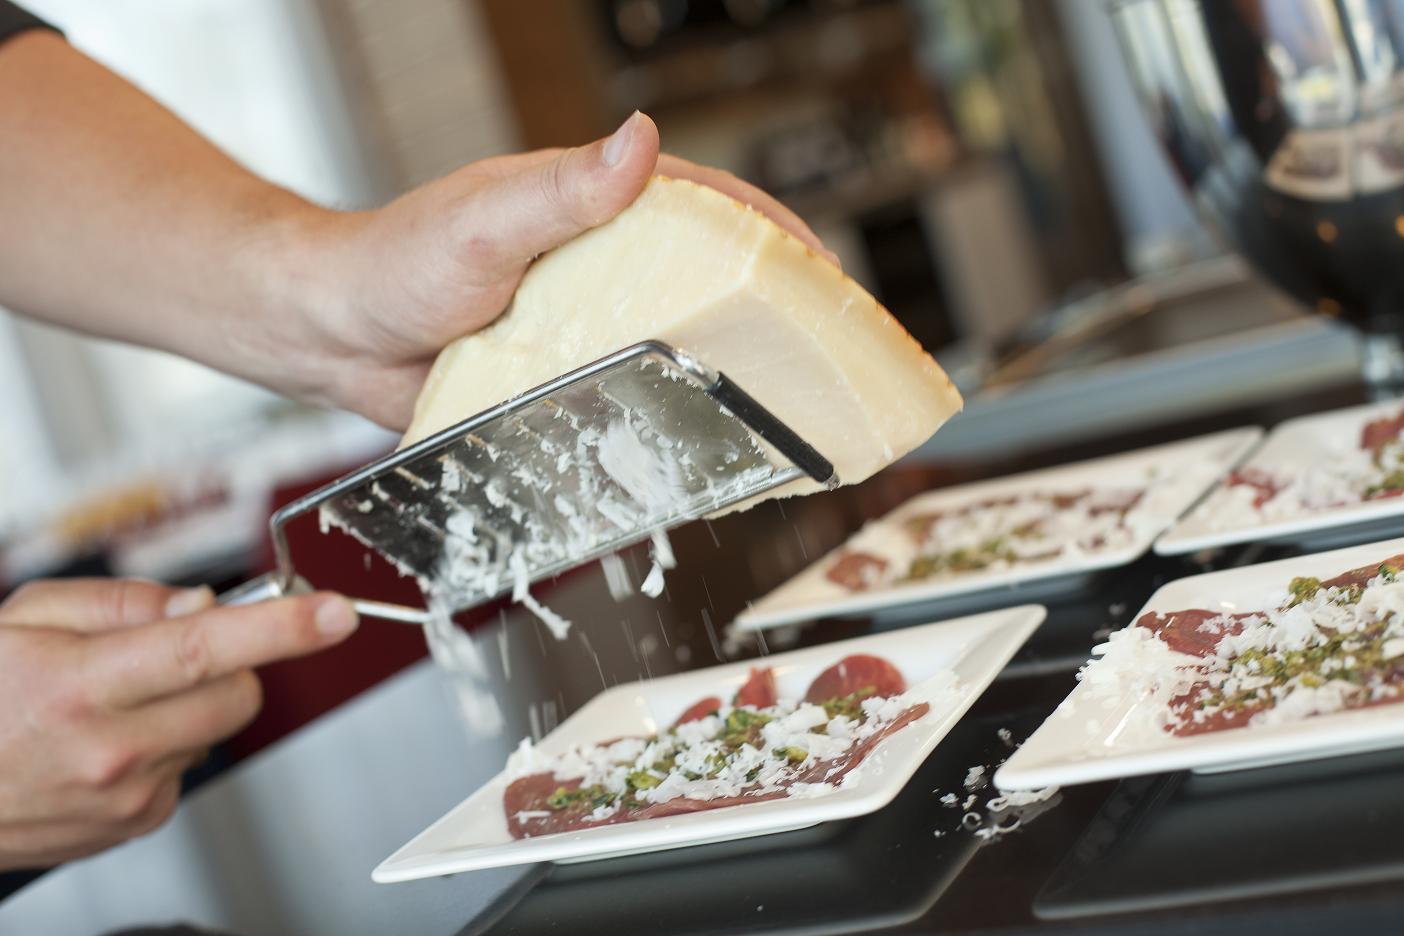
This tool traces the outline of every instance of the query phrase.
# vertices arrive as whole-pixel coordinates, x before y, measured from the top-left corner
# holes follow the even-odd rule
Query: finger
[[[273,661],[301,656],[338,643],[357,628],[356,612],[345,598],[328,592],[233,607],[219,607],[180,618],[92,637],[84,649],[88,655],[85,670],[99,704],[124,707],[155,699]]]
[[[552,147],[516,153],[512,153],[491,157],[468,164],[463,169],[487,178],[502,179],[541,165],[557,158],[568,151],[563,147]]]
[[[810,227],[793,211],[763,190],[724,170],[697,164],[672,154],[661,153],[655,167],[658,174],[696,182],[721,192],[757,210],[797,237],[808,247],[838,266],[839,257],[826,248]],[[558,149],[543,149],[499,157],[483,162],[492,164],[480,167],[486,174],[499,177],[549,164],[565,151]]]
[[[45,868],[94,854],[120,844],[126,837],[106,823],[81,822],[51,823],[46,822],[21,825],[7,825],[0,832],[0,867]]]
[[[257,715],[262,703],[261,685],[253,672],[246,670],[203,683],[187,691],[175,693],[134,708],[124,715],[121,730],[127,734],[130,744],[147,754],[176,751],[176,773],[182,772],[194,764],[191,751],[201,751],[241,730]]]
[[[724,170],[701,165],[671,154],[663,153],[658,156],[655,170],[658,174],[696,182],[721,192],[757,210],[797,237],[808,247],[838,266],[839,257],[826,248],[810,227],[793,211],[763,190]],[[491,177],[502,178],[521,172],[540,168],[558,159],[567,151],[558,148],[537,150],[493,158],[474,165],[478,172]]]
[[[0,831],[0,837],[13,846],[17,840],[23,840],[29,850],[52,851],[110,846],[133,836],[149,831],[170,815],[179,799],[183,773],[197,756],[195,752],[180,752],[88,802],[81,808],[69,810],[62,818],[7,823]]]
[[[646,116],[636,111],[612,136],[583,147],[566,150],[552,158],[533,163],[487,187],[464,203],[465,241],[479,251],[492,251],[487,262],[506,272],[528,264],[535,257],[614,217],[637,197],[652,174],[658,155],[657,126]],[[482,232],[492,232],[490,240]]]
[[[657,167],[658,174],[690,180],[717,190],[751,207],[765,215],[802,241],[809,248],[835,264],[839,263],[837,255],[827,249],[822,242],[801,218],[771,195],[724,170],[699,165],[669,154],[659,156]]]
[[[171,818],[179,804],[181,789],[180,772],[161,783],[145,810],[125,825],[124,832],[130,837],[142,836],[153,832]]]
[[[0,623],[8,625],[37,625],[94,633],[146,624],[169,617],[177,617],[212,606],[215,599],[210,588],[178,589],[152,582],[130,579],[76,578],[57,580],[41,580],[22,585],[0,608]]]
[[[75,828],[119,825],[131,822],[146,811],[159,785],[173,779],[178,783],[184,773],[204,760],[208,753],[206,749],[192,750],[164,750],[164,753],[142,760],[133,756],[134,767],[109,782],[67,789],[56,802],[29,803],[21,822],[7,821],[0,829],[15,830],[31,826],[35,828],[71,826]],[[124,742],[134,752],[134,742]],[[145,743],[151,744],[153,739],[145,739]]]

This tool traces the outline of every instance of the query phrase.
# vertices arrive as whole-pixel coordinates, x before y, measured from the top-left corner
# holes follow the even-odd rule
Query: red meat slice
[[[1237,709],[1223,708],[1209,713],[1201,719],[1196,720],[1195,715],[1198,709],[1201,694],[1211,690],[1209,683],[1201,681],[1170,701],[1169,707],[1175,719],[1165,729],[1176,736],[1191,736],[1247,726],[1251,718],[1267,706],[1263,705],[1244,706]]]
[[[1212,655],[1223,636],[1241,634],[1246,619],[1259,616],[1251,612],[1231,615],[1204,609],[1189,609],[1161,614],[1149,612],[1141,617],[1135,624],[1153,632],[1174,651],[1200,657]],[[1229,624],[1212,624],[1208,622],[1224,617],[1229,617]]]
[[[510,783],[503,795],[503,805],[509,831],[513,838],[522,838],[564,830],[579,823],[582,816],[563,811],[546,816],[522,819],[518,815],[523,812],[550,812],[546,802],[556,789],[563,787],[571,791],[581,785],[581,780],[559,780],[548,771],[522,777]],[[570,826],[563,822],[569,816]]]
[[[1134,491],[1104,492],[1098,495],[1088,507],[1089,515],[1098,516],[1105,514],[1119,514],[1124,515],[1136,507],[1142,500],[1145,492],[1141,490]]]
[[[876,656],[857,654],[845,658],[819,675],[810,686],[805,697],[806,702],[816,703],[870,689],[873,696],[883,697],[895,695],[905,692],[906,684],[900,672],[889,662]]]
[[[904,526],[908,533],[918,545],[924,544],[929,538],[936,525],[942,520],[945,514],[941,512],[929,512],[912,516],[904,521]]]
[[[857,551],[844,551],[825,573],[825,577],[844,588],[854,592],[866,590],[870,585],[888,566],[888,562],[880,557]]]
[[[1367,423],[1362,429],[1360,441],[1360,448],[1368,451],[1377,452],[1391,442],[1397,439],[1404,428],[1404,409],[1393,417],[1384,417]]]
[[[581,785],[579,780],[559,781],[549,773],[539,773],[520,778],[509,785],[504,795],[504,804],[509,832],[515,838],[526,838],[651,818],[661,818],[695,812],[784,798],[788,794],[784,789],[763,793],[752,791],[738,796],[699,800],[680,798],[630,809],[621,809],[605,819],[591,819],[588,807],[551,811],[546,802],[558,787],[573,789]],[[789,782],[836,783],[861,763],[882,740],[929,712],[928,703],[921,703],[908,709],[876,733],[837,757],[817,762]],[[519,817],[521,812],[545,814]]]
[[[778,700],[773,671],[769,666],[764,668],[752,668],[749,679],[737,692],[733,700],[733,706],[753,706],[757,708],[764,708],[775,705]]]
[[[1241,486],[1250,487],[1257,491],[1253,501],[1253,506],[1258,509],[1278,495],[1281,489],[1277,481],[1264,472],[1250,468],[1232,472],[1225,482],[1228,487]]]
[[[1378,575],[1380,567],[1384,565],[1390,566],[1398,570],[1404,570],[1404,554],[1400,554],[1388,558],[1380,562],[1350,570],[1333,578],[1322,581],[1322,587],[1347,588],[1353,586],[1363,586]]]
[[[709,696],[695,703],[681,714],[674,723],[674,726],[703,719],[716,712],[723,706],[720,698],[715,696]]]
[[[1257,616],[1251,612],[1230,615],[1228,623],[1210,625],[1209,621],[1224,616],[1220,613],[1199,608],[1160,614],[1148,613],[1137,620],[1137,625],[1149,629],[1176,651],[1200,657],[1211,655],[1224,636],[1240,634],[1246,620]],[[1166,730],[1181,737],[1245,727],[1254,715],[1268,707],[1266,703],[1213,711],[1199,719],[1195,718],[1201,696],[1212,688],[1207,681],[1201,681],[1170,701],[1169,707],[1175,718]],[[1355,568],[1321,582],[1321,587],[1341,589],[1364,585],[1377,576],[1382,564],[1404,570],[1404,554],[1388,557],[1381,562]],[[1375,700],[1364,699],[1350,704],[1350,708],[1404,701],[1402,694]],[[1389,684],[1404,684],[1404,670],[1387,673],[1383,680]]]
[[[883,740],[924,715],[930,710],[929,704],[924,702],[910,707],[881,729],[837,758],[821,761],[804,771],[794,782],[821,782],[836,783],[858,766],[873,748]]]

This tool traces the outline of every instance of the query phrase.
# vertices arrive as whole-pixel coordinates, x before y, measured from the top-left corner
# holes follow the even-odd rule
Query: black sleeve
[[[41,19],[5,0],[0,0],[0,44],[10,37],[23,31],[35,28],[53,28]]]

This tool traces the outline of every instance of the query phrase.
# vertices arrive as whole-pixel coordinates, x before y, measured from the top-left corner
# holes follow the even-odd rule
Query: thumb
[[[471,202],[469,223],[476,232],[489,231],[494,241],[493,257],[508,269],[523,266],[539,255],[614,217],[637,198],[655,169],[659,153],[658,129],[651,119],[637,110],[609,137],[582,147],[569,149],[554,158],[511,175],[484,190]],[[469,239],[477,241],[482,233]]]

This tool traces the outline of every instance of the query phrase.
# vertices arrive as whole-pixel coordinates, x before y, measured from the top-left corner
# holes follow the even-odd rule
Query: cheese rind
[[[609,222],[540,257],[528,270],[507,310],[494,323],[449,345],[439,356],[417,400],[414,420],[402,443],[410,444],[553,378],[639,341],[655,338],[681,348],[713,368],[724,372],[832,461],[843,483],[859,482],[923,442],[962,405],[960,396],[940,367],[869,293],[765,216],[712,189],[686,181],[655,176],[635,202]],[[815,490],[814,482],[802,481],[777,490],[769,496]]]

